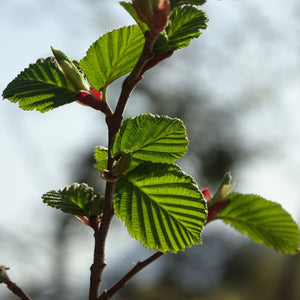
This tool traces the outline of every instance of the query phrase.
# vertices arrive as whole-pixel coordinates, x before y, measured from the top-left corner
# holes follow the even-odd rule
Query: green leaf
[[[149,27],[143,22],[140,19],[137,15],[135,10],[132,4],[133,3],[121,1],[120,4],[131,16],[136,22],[140,28],[143,33],[147,30],[149,30]]]
[[[108,152],[107,148],[100,146],[96,146],[94,150],[94,155],[96,162],[97,163],[93,166],[101,172],[105,169],[106,169],[107,165],[108,157]]]
[[[9,83],[3,93],[3,97],[15,103],[18,102],[20,107],[24,110],[36,110],[41,112],[45,112],[76,100],[76,92],[71,83],[58,67],[54,58],[50,57],[46,59],[40,59],[34,64],[32,64],[18,75],[13,81]]]
[[[178,119],[173,119],[168,117],[149,114],[144,114],[133,118],[129,118],[125,120],[120,130],[117,134],[114,141],[112,149],[112,155],[114,155],[120,151],[132,152],[131,170],[132,169],[142,162],[146,161],[168,163],[172,163],[183,156],[186,152],[188,142],[186,134],[186,129],[182,121]]]
[[[194,244],[201,243],[201,232],[206,219],[207,211],[206,202],[193,179],[180,170],[178,166],[174,165],[145,162],[117,181],[116,190],[114,198],[114,206],[116,215],[124,222],[129,232],[132,237],[141,241],[145,247],[165,252],[167,251],[176,252]]]
[[[67,186],[63,189],[57,191],[53,190],[48,192],[42,196],[43,202],[54,208],[59,209],[66,213],[74,215],[85,216],[90,216],[93,209],[93,215],[95,212],[95,207],[94,202],[97,206],[98,216],[102,214],[104,198],[100,195],[94,195],[94,189],[83,183],[81,184],[75,183],[70,186]]]
[[[80,65],[90,84],[97,90],[102,90],[115,80],[119,78],[132,70],[136,63],[141,53],[144,43],[144,37],[138,25],[125,27],[108,33],[99,38],[89,49],[86,56],[80,61]]]
[[[269,201],[257,195],[245,195],[237,193],[230,193],[227,197],[231,199],[230,203],[216,218],[222,220],[243,234],[247,234],[255,243],[263,243],[267,246],[273,248],[286,254],[294,254],[298,252],[300,233],[297,225],[292,218],[280,205],[280,204]]]
[[[170,0],[170,3],[171,9],[175,9],[173,8],[178,7],[184,5],[195,5],[199,6],[204,4],[207,1],[205,0]]]
[[[197,38],[201,34],[200,29],[206,29],[208,19],[205,13],[201,10],[196,7],[192,6],[183,6],[175,9],[170,17],[170,21],[168,26],[166,29],[169,44],[172,50],[176,50],[181,48],[186,47],[190,44],[191,39]]]

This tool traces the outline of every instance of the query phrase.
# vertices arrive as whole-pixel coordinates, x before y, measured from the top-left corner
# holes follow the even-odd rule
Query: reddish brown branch
[[[122,122],[124,110],[129,97],[132,91],[136,85],[142,78],[143,71],[145,66],[153,56],[152,48],[158,36],[158,34],[151,31],[145,33],[145,43],[140,57],[135,67],[123,83],[121,92],[114,114],[106,114],[106,121],[108,129],[108,162],[107,169],[110,171],[112,167],[113,161],[110,153],[114,137],[120,128]],[[114,214],[113,205],[113,197],[116,182],[107,182],[106,187],[103,216],[99,230],[96,230],[94,235],[95,239],[94,260],[91,267],[90,286],[89,300],[95,300],[98,298],[103,271],[106,265],[105,260],[105,243],[109,228]]]
[[[145,43],[140,57],[132,72],[130,74],[124,81],[122,87],[121,93],[113,117],[114,122],[117,126],[119,128],[121,124],[123,117],[123,113],[127,102],[130,95],[134,88],[140,80],[142,80],[145,67],[147,64],[154,56],[153,49],[154,44],[158,36],[158,34],[152,31],[145,33]]]
[[[6,284],[8,289],[10,290],[17,296],[22,300],[32,300],[16,283],[12,282],[6,272],[9,268],[2,266],[0,266],[0,283],[4,283]]]
[[[95,231],[94,238],[95,236],[94,259],[93,265],[91,267],[90,285],[89,300],[96,300],[99,294],[100,284],[103,272],[106,265],[105,258],[105,245],[106,239],[110,224],[114,214],[113,207],[113,203],[112,201],[115,187],[115,183],[111,182],[107,182],[106,187],[105,203],[104,208],[103,215],[100,227],[98,231]]]
[[[9,289],[16,295],[21,299],[24,300],[32,300],[17,284],[11,281],[9,281],[9,283],[7,285],[8,289]]]
[[[124,277],[111,288],[107,291],[104,291],[98,299],[99,300],[106,300],[110,299],[113,295],[121,289],[125,287],[126,283],[134,276],[143,269],[151,263],[153,262],[164,254],[163,252],[156,252],[151,256],[147,259],[143,261],[137,263],[135,267],[130,270]]]

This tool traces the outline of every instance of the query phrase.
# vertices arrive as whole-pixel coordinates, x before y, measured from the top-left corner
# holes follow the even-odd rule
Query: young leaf
[[[11,82],[7,86],[3,93],[3,97],[15,103],[18,102],[20,107],[24,110],[36,110],[41,112],[45,112],[76,100],[76,92],[71,83],[58,67],[54,58],[49,58],[45,59],[39,59],[35,64],[31,64],[23,71]]]
[[[80,65],[90,84],[97,90],[101,90],[115,80],[119,78],[132,70],[136,63],[141,53],[144,43],[144,37],[138,25],[125,27],[108,33],[99,38],[89,49],[86,56],[80,61]]]
[[[94,167],[101,172],[105,169],[106,169],[107,165],[108,157],[108,152],[107,148],[101,146],[97,146],[94,150],[94,155],[96,162],[96,164],[94,164]]]
[[[195,5],[199,6],[204,4],[207,1],[205,0],[170,0],[170,5],[172,10],[173,9],[180,6],[185,5]]]
[[[173,51],[181,48],[186,47],[190,44],[191,39],[196,38],[201,34],[200,29],[206,29],[208,19],[205,13],[197,8],[193,6],[183,6],[175,9],[170,17],[170,21],[169,25],[166,30],[170,47]]]
[[[130,151],[132,154],[131,170],[132,169],[142,162],[147,161],[167,163],[171,163],[180,158],[186,153],[188,141],[186,134],[186,129],[181,120],[177,119],[173,119],[168,117],[149,114],[144,114],[133,118],[129,118],[125,120],[120,130],[117,134],[114,141],[112,151],[113,156],[120,151]]]
[[[226,223],[230,225],[243,234],[247,234],[255,243],[263,243],[267,246],[273,248],[277,251],[281,251],[285,254],[294,254],[298,252],[300,233],[297,225],[292,218],[280,205],[280,204],[269,201],[257,195],[245,195],[237,193],[232,193],[227,196],[231,201],[230,204],[215,218],[221,219]]]
[[[85,216],[89,217],[93,209],[93,214],[97,213],[99,216],[102,214],[103,204],[103,197],[99,195],[94,195],[94,189],[83,183],[81,184],[75,183],[70,186],[67,186],[63,189],[57,191],[53,190],[48,192],[42,196],[43,202],[47,204],[52,207],[59,209],[66,213],[74,215]],[[95,209],[94,203],[97,204],[97,208]],[[94,211],[97,210],[97,212]]]
[[[117,183],[114,199],[114,206],[116,215],[124,222],[131,236],[141,241],[147,248],[165,252],[167,251],[176,252],[194,244],[201,242],[201,232],[206,218],[207,210],[206,202],[192,178],[181,171],[179,167],[175,165],[145,162],[136,168],[125,177],[120,177]]]
[[[140,19],[137,15],[135,10],[132,4],[133,3],[127,2],[122,1],[118,3],[127,11],[136,22],[140,28],[143,33],[147,30],[149,30],[149,27],[143,22]]]

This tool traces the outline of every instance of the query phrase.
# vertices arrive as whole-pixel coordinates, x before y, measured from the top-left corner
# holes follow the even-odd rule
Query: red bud
[[[158,5],[154,13],[154,19],[153,21],[155,29],[159,32],[163,31],[165,27],[166,27],[168,23],[168,19],[170,14],[170,5],[169,0],[162,0]]]
[[[210,192],[208,188],[206,188],[201,191],[205,199],[205,200],[210,201],[212,197],[211,196]]]

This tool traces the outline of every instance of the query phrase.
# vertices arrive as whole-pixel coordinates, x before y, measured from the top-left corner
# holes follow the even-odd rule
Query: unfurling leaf
[[[70,81],[74,88],[77,92],[82,91],[89,91],[89,87],[86,82],[83,75],[72,60],[69,59],[62,51],[58,50],[55,50],[52,46],[51,49],[53,53],[53,54],[56,59],[58,64],[62,71]]]
[[[90,216],[95,215],[101,217],[103,209],[103,205],[104,197],[100,195],[94,193],[94,189],[83,183],[81,184],[75,183],[70,186],[66,186],[65,188],[58,190],[53,190],[48,192],[42,196],[43,202],[47,204],[52,207],[59,209],[64,212],[74,215],[90,217]]]

